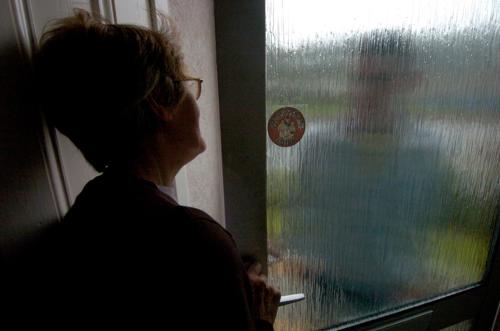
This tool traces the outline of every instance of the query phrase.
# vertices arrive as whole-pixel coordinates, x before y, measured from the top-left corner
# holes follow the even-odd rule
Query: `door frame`
[[[214,4],[221,129],[225,202],[226,226],[235,238],[242,253],[255,255],[262,261],[267,261],[266,176],[266,140],[265,41],[265,0],[240,1],[224,0],[216,0]],[[466,320],[474,319],[474,330],[491,330],[500,298],[500,246],[497,240],[500,220],[499,206],[496,213],[496,229],[486,275],[481,283],[421,302],[323,330],[408,330],[408,326],[414,321],[416,325],[426,318],[427,330],[439,330]]]

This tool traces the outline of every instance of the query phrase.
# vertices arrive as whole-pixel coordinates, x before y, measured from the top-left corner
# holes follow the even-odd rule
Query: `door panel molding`
[[[64,175],[64,171],[59,148],[56,136],[55,129],[49,127],[43,114],[39,111],[41,123],[40,141],[46,172],[51,184],[51,188],[60,220],[69,209],[70,203],[69,189],[67,180]],[[28,0],[11,0],[10,2],[15,25],[19,48],[23,51],[25,57],[31,59],[33,53],[37,47],[37,40],[34,27],[31,7]]]

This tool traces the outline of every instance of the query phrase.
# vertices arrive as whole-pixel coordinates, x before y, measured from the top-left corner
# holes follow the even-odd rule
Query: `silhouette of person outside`
[[[400,31],[372,31],[361,37],[358,56],[352,71],[348,105],[343,112],[333,115],[335,132],[318,132],[317,150],[306,151],[298,176],[301,180],[300,207],[308,211],[297,226],[310,226],[313,240],[304,240],[299,234],[295,243],[287,243],[301,254],[319,259],[326,266],[315,282],[325,284],[317,295],[327,296],[342,295],[353,305],[347,313],[361,316],[377,309],[386,309],[424,296],[425,290],[421,285],[429,274],[425,259],[421,255],[427,232],[449,216],[449,208],[441,198],[446,190],[447,171],[441,165],[439,155],[422,146],[413,130],[405,94],[412,91],[420,79],[414,65],[415,55],[411,38]],[[321,165],[310,161],[321,159]]]

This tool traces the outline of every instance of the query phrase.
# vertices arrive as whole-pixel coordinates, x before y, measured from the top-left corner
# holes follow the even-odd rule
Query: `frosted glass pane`
[[[451,326],[447,328],[440,330],[443,331],[473,331],[473,322],[472,320],[468,320]]]
[[[481,281],[486,269],[494,226],[495,206],[499,203],[500,147],[500,31],[499,2],[486,0],[378,0],[323,1],[315,0],[268,0],[266,4],[267,26],[267,118],[284,105],[296,108],[303,113],[306,123],[305,134],[300,142],[290,147],[280,147],[267,139],[267,219],[270,281],[279,285],[284,294],[304,292],[307,300],[280,308],[276,330],[310,330],[335,325],[434,297]]]

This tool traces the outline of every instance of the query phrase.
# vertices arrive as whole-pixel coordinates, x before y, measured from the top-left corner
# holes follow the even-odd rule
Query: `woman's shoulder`
[[[164,229],[171,232],[177,231],[191,233],[191,237],[195,237],[199,240],[214,238],[234,244],[233,236],[220,224],[204,211],[196,208],[180,205],[176,201],[159,190],[155,184],[141,179],[128,176],[105,175],[94,178],[87,184],[77,198],[74,204],[66,216],[65,219],[81,219],[88,223],[89,218],[102,219],[114,223],[112,219],[119,219],[120,224],[124,225],[125,217],[127,222],[135,220],[145,226],[156,228],[160,231]]]
[[[118,212],[123,211],[130,212],[134,210],[151,210],[158,206],[164,207],[169,206],[173,208],[177,205],[174,200],[166,198],[157,188],[154,183],[130,175],[110,173],[104,173],[94,178],[87,183],[76,199],[70,211],[82,211],[99,209],[101,211],[111,211]]]
[[[188,223],[194,237],[199,240],[206,240],[211,242],[213,241],[228,245],[235,246],[235,243],[233,237],[229,231],[225,229],[222,225],[205,212],[199,209],[191,207],[179,205],[175,207],[175,212],[181,222],[185,222]]]

